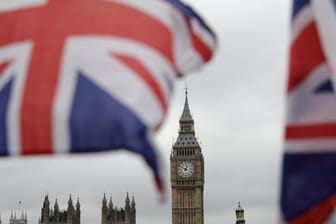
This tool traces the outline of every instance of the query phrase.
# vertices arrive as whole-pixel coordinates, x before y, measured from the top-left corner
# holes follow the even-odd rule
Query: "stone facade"
[[[48,196],[45,196],[45,197],[41,211],[41,217],[39,221],[39,224],[80,224],[80,213],[81,215],[79,199],[77,199],[76,207],[74,207],[72,199],[70,194],[70,196],[68,201],[68,205],[67,210],[61,211],[59,208],[57,200],[55,201],[54,208],[50,208],[50,204],[49,201]]]
[[[114,207],[113,206],[112,198],[110,198],[108,205],[107,202],[105,194],[104,195],[102,202],[102,209],[101,224],[136,224],[136,211],[134,197],[132,197],[132,201],[131,202],[127,193],[127,195],[125,200],[125,204],[124,208],[120,208]]]
[[[172,194],[172,224],[204,224],[204,202],[203,198],[204,182],[204,160],[200,146],[195,136],[194,121],[190,112],[188,103],[187,92],[186,92],[184,108],[179,123],[180,127],[178,137],[172,148],[170,159],[170,170]]]
[[[28,224],[27,215],[27,214],[22,211],[21,214],[21,215],[12,212],[11,215],[9,222],[9,224]],[[1,224],[1,220],[0,219],[0,224]]]

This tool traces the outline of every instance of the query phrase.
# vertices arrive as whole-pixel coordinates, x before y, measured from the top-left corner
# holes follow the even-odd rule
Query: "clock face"
[[[189,177],[193,174],[194,168],[192,164],[192,163],[185,161],[180,163],[179,164],[177,170],[178,171],[178,175],[182,177]]]

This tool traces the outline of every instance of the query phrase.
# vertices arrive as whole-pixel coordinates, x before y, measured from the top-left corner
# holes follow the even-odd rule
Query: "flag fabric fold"
[[[153,144],[153,135],[163,121],[169,106],[169,100],[172,94],[175,80],[185,74],[197,69],[210,60],[216,47],[216,38],[213,32],[194,10],[178,0],[13,0],[0,2],[0,156],[65,153],[81,153],[120,149],[126,149],[142,155],[153,171],[159,191],[163,190],[162,177],[157,147]]]
[[[288,87],[287,92],[287,107],[283,164],[281,192],[281,210],[284,223],[295,224],[322,224],[327,222],[336,205],[336,112],[336,100],[335,89],[332,83],[333,76],[332,63],[327,52],[331,50],[325,41],[326,29],[322,35],[321,25],[325,23],[324,19],[330,15],[321,13],[321,4],[328,2],[333,5],[335,1],[293,0],[292,35],[290,53]],[[336,31],[336,26],[328,28],[331,33]],[[329,8],[334,14],[336,13],[335,8]]]

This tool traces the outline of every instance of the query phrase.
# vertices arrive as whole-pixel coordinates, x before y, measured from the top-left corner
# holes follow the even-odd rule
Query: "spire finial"
[[[185,93],[186,97],[188,93],[188,87],[186,83],[185,85]]]
[[[241,206],[241,204],[242,203],[238,202],[238,206],[236,210],[236,224],[245,224],[244,214],[244,210]]]

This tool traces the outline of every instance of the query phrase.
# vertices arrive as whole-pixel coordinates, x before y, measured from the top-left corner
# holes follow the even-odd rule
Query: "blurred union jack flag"
[[[336,97],[333,82],[335,69],[333,61],[336,57],[332,58],[331,55],[336,53],[335,49],[336,31],[336,13],[335,1],[327,0],[293,0],[292,29],[292,42],[290,52],[290,58],[287,103],[287,119],[285,135],[285,150],[283,164],[281,206],[284,222],[292,224],[321,224],[327,222],[336,205]]]
[[[0,6],[0,156],[17,155],[92,152],[123,148],[142,155],[153,171],[159,190],[163,188],[158,153],[152,141],[152,136],[164,119],[172,92],[175,79],[209,61],[216,46],[216,39],[214,34],[201,18],[189,7],[178,0],[2,0]]]

